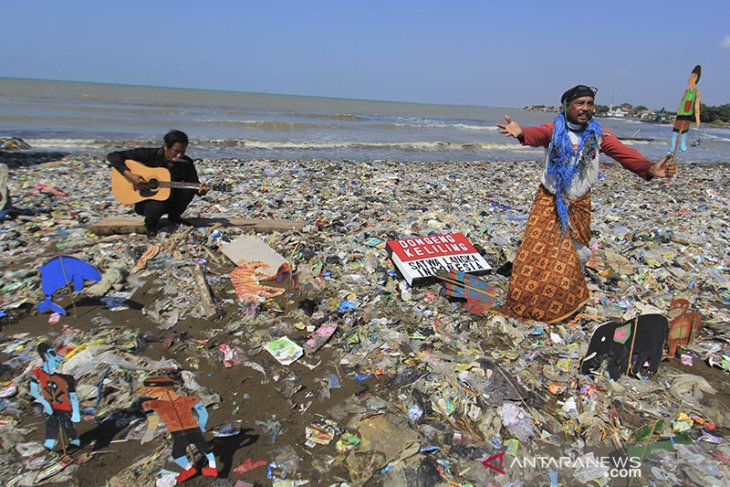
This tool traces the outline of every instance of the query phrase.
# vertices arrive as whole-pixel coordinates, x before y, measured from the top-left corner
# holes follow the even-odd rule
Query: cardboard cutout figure
[[[630,374],[636,376],[639,372],[653,374],[657,372],[662,357],[664,345],[667,339],[669,326],[667,318],[658,314],[640,315],[635,319],[620,323],[611,322],[599,326],[592,335],[586,355],[581,362],[581,374],[588,374],[593,370],[597,370],[605,362],[611,379],[616,380],[623,374]],[[643,368],[648,362],[648,369]]]
[[[142,408],[153,414],[157,414],[162,422],[166,425],[172,436],[172,456],[175,463],[184,469],[176,478],[177,482],[182,482],[194,476],[197,472],[193,463],[186,457],[186,452],[189,445],[193,445],[208,459],[208,466],[201,469],[203,476],[214,477],[218,476],[215,458],[208,443],[203,436],[208,417],[208,413],[200,398],[193,396],[178,396],[175,392],[173,379],[167,377],[153,376],[144,380],[143,387],[139,389],[140,396],[153,399],[143,403]]]
[[[669,346],[669,351],[665,358],[671,358],[676,356],[676,351],[678,346],[684,346],[689,344],[698,330],[701,322],[701,314],[697,312],[690,312],[690,304],[688,300],[684,299],[677,299],[671,302],[669,315],[672,320],[669,326],[668,342]]]
[[[278,268],[277,273],[270,278],[278,284],[283,286],[287,289],[295,289],[297,285],[297,280],[293,273],[291,266],[285,262]]]
[[[673,128],[673,133],[671,146],[666,153],[671,154],[676,154],[677,147],[676,147],[678,136],[681,136],[680,142],[679,151],[683,152],[687,150],[686,143],[687,136],[692,120],[695,119],[697,129],[700,125],[700,91],[696,88],[701,76],[701,65],[696,65],[689,77],[687,89],[684,90],[677,113]]]
[[[264,261],[242,261],[238,267],[232,271],[230,275],[232,283],[238,297],[239,301],[246,301],[255,303],[259,303],[271,298],[279,296],[285,293],[286,289],[261,284],[260,280],[269,279],[278,279],[277,276],[282,276],[281,281],[285,280],[285,271],[280,267],[276,275],[272,275],[261,270],[269,267]]]
[[[467,299],[466,309],[473,314],[480,316],[484,315],[495,303],[495,299],[496,291],[492,288],[483,280],[462,271],[452,269],[448,271],[441,269],[435,273],[436,277],[442,281],[446,295],[461,299]]]
[[[52,259],[40,267],[42,288],[46,298],[43,302],[39,303],[37,307],[38,311],[41,312],[49,310],[58,313],[62,315],[66,315],[65,309],[52,302],[53,294],[60,289],[73,283],[74,289],[77,293],[84,288],[85,281],[101,281],[101,275],[95,267],[79,259],[68,256],[59,256]]]
[[[44,409],[46,426],[44,446],[51,451],[57,443],[56,437],[60,434],[64,451],[66,447],[64,439],[68,439],[69,444],[76,447],[80,446],[80,440],[73,424],[80,421],[80,414],[79,403],[75,388],[75,380],[73,376],[57,373],[65,359],[59,356],[54,348],[47,343],[41,342],[37,349],[43,361],[42,367],[31,371],[31,378],[30,391],[33,398],[42,405]]]
[[[4,164],[0,164],[0,220],[4,219],[9,214],[12,207],[10,197],[8,186],[9,174],[8,166]]]

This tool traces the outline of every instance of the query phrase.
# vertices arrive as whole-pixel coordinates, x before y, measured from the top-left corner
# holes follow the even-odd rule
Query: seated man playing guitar
[[[172,182],[199,183],[197,190],[191,189],[175,188],[171,190],[169,198],[163,201],[149,199],[135,203],[135,212],[145,217],[144,225],[148,236],[155,236],[160,218],[166,213],[169,219],[172,223],[190,224],[180,217],[196,194],[203,197],[208,191],[208,187],[200,182],[192,159],[185,155],[189,141],[186,134],[178,130],[172,130],[164,136],[164,145],[160,148],[139,148],[109,153],[107,159],[112,167],[120,173],[137,189],[144,186],[146,182],[144,177],[131,171],[125,164],[125,160],[132,160],[153,168],[164,168],[169,170]]]

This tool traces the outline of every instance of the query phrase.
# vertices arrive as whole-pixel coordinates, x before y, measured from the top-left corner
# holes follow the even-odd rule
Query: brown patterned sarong
[[[541,185],[538,190],[531,211],[523,240],[514,261],[507,299],[505,304],[496,309],[498,313],[515,318],[553,323],[566,319],[585,304],[589,296],[581,264],[573,242],[574,238],[588,247],[590,240],[591,211],[590,192],[578,199],[571,202],[569,211],[570,229],[563,239],[555,207],[555,197]]]

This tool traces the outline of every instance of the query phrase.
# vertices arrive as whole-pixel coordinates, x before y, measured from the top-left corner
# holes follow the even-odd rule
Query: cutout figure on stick
[[[687,299],[676,299],[671,302],[669,315],[672,320],[670,321],[668,339],[669,351],[665,358],[672,358],[676,356],[677,347],[689,345],[700,328],[701,318],[701,313],[697,312],[691,312],[690,304]]]
[[[283,263],[275,276],[267,273],[261,269],[269,268],[268,264],[262,261],[242,261],[239,266],[230,273],[231,281],[240,301],[245,301],[257,303],[279,296],[285,293],[287,289],[264,285],[260,281],[266,279],[273,279],[280,283],[285,280],[287,271]],[[291,276],[290,267],[286,264],[289,269],[289,276]]]
[[[80,292],[84,287],[85,281],[101,281],[101,274],[94,266],[74,257],[66,256],[57,256],[39,268],[41,275],[41,283],[43,291],[46,296],[45,300],[38,304],[37,309],[41,312],[49,310],[66,316],[66,310],[52,301],[54,293],[60,289],[73,285],[75,292]]]
[[[677,149],[677,139],[680,138],[679,151],[683,152],[687,150],[686,143],[687,136],[692,120],[696,121],[696,128],[700,127],[700,91],[696,88],[701,76],[701,65],[696,65],[689,77],[687,88],[684,90],[673,128],[673,133],[671,146],[666,153],[676,155]]]
[[[210,477],[217,477],[218,473],[215,458],[208,443],[203,435],[208,418],[208,414],[205,406],[197,396],[180,396],[175,393],[174,381],[170,377],[154,376],[144,380],[143,387],[139,389],[140,396],[153,399],[143,403],[142,408],[158,415],[160,420],[165,423],[172,436],[172,456],[175,463],[184,470],[176,477],[177,482],[182,482],[194,476],[197,472],[193,461],[186,456],[188,445],[193,445],[208,459],[208,466],[201,469],[202,475]]]
[[[624,322],[610,322],[599,326],[592,334],[586,355],[581,362],[581,374],[588,374],[599,369],[605,363],[611,379],[616,380],[623,374],[635,376],[656,373],[662,358],[663,348],[667,339],[669,326],[667,318],[658,314],[639,315],[635,319]],[[649,368],[644,368],[647,363]]]
[[[451,269],[448,271],[442,270],[436,271],[435,276],[443,282],[445,294],[452,297],[467,300],[466,310],[478,316],[483,316],[494,305],[495,301],[496,291],[492,288],[484,281],[476,277],[455,269]]]
[[[9,174],[8,166],[4,164],[0,164],[0,221],[10,214],[12,207],[10,195],[8,186]]]
[[[62,447],[65,455],[66,451],[65,439],[69,439],[69,444],[76,447],[80,446],[80,440],[73,424],[80,421],[79,401],[75,390],[75,380],[73,376],[57,373],[65,359],[59,356],[54,348],[47,343],[43,342],[38,345],[37,349],[43,361],[42,367],[31,371],[32,375],[30,389],[32,397],[44,407],[46,428],[44,447],[52,451],[57,442],[57,437],[60,433]]]

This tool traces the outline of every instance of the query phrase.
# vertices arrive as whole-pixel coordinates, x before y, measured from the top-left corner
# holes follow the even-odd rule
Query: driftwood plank
[[[307,222],[296,220],[244,219],[240,218],[190,218],[189,220],[195,227],[207,227],[215,225],[241,227],[254,232],[265,233],[301,231]],[[143,217],[123,215],[124,216],[111,216],[103,219],[89,226],[89,230],[98,235],[104,235],[138,233],[145,233]],[[165,224],[167,220],[161,219],[161,226]]]
[[[201,300],[201,304],[204,310],[206,319],[211,319],[216,315],[216,311],[211,292],[206,279],[204,271],[201,265],[197,264],[193,268],[193,275]]]

